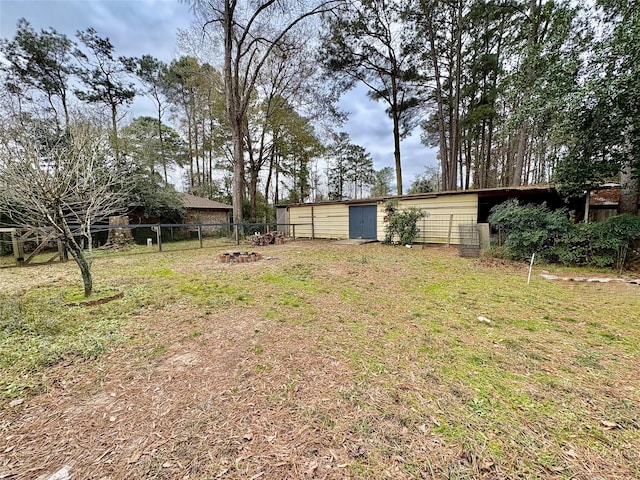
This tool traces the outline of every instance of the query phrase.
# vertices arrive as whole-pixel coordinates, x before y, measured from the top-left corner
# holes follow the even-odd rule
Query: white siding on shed
[[[312,207],[307,205],[303,205],[299,206],[294,206],[289,208],[289,222],[292,224],[290,234],[301,237],[312,237]]]
[[[426,198],[398,198],[397,203],[399,209],[418,208],[425,212],[426,217],[418,221],[420,232],[416,242],[421,243],[434,243],[445,244],[450,241],[451,245],[458,245],[460,241],[460,233],[459,226],[477,223],[478,199],[478,193],[461,193],[459,194],[444,194]],[[291,224],[296,224],[295,235],[301,237],[333,239],[349,238],[349,203],[340,203],[338,204],[301,205],[293,205],[289,207],[289,220]],[[377,205],[377,237],[380,242],[385,240],[385,202],[379,201]]]
[[[309,205],[293,206],[289,208],[289,220],[291,224],[296,224],[295,231],[296,236],[303,237],[312,237],[312,233],[317,238],[333,239],[334,238],[348,238],[349,224],[349,206],[346,204],[327,204],[325,205]],[[312,220],[314,225],[313,232],[311,226]]]
[[[345,204],[328,204],[326,205],[319,205],[314,207],[315,232],[316,238],[333,238],[344,239],[349,237],[349,206]]]
[[[419,234],[416,243],[424,243],[447,244],[450,238],[451,245],[458,245],[460,241],[459,224],[472,224],[477,223],[478,196],[475,192],[468,194],[441,195],[428,198],[419,198],[413,199],[409,198],[399,199],[397,203],[400,210],[407,209],[413,207],[422,210],[426,216],[418,221]],[[378,239],[383,242],[385,238],[385,203],[378,203]],[[448,235],[451,226],[451,236]]]

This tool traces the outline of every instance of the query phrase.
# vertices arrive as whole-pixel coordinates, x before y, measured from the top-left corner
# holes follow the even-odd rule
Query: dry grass
[[[49,362],[23,355],[8,363],[8,346],[0,350],[5,400],[0,416],[0,478],[42,479],[68,465],[73,478],[266,479],[276,478],[625,479],[640,477],[640,365],[638,361],[640,286],[623,284],[552,283],[535,276],[527,287],[526,266],[489,260],[460,259],[454,250],[431,248],[410,250],[379,245],[339,246],[326,242],[298,242],[260,249],[267,259],[253,264],[218,264],[214,258],[228,247],[141,255],[104,255],[93,264],[99,290],[124,290],[125,298],[90,308],[69,307],[63,302],[80,280],[72,264],[0,271],[6,308],[26,332],[40,332],[38,348],[54,352]],[[477,321],[479,313],[491,319],[491,324]]]

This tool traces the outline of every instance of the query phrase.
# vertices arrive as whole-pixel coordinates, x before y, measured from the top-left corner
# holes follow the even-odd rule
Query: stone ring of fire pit
[[[218,261],[222,263],[245,263],[254,262],[262,259],[262,255],[258,253],[254,252],[229,252],[218,255]]]

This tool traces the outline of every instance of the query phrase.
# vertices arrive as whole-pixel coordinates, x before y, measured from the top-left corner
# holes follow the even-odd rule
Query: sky
[[[188,28],[193,20],[188,4],[175,0],[0,0],[0,38],[14,38],[17,19],[24,18],[38,31],[51,27],[73,39],[77,31],[93,27],[99,36],[110,38],[117,56],[139,57],[147,53],[166,62],[180,56],[177,46],[177,30]],[[379,169],[388,166],[394,169],[392,126],[382,104],[368,99],[365,87],[357,87],[343,95],[340,101],[340,108],[347,113],[348,119],[343,128],[350,135],[352,143],[360,145],[370,153],[374,161],[374,168]],[[436,166],[436,151],[422,146],[419,140],[419,132],[415,131],[410,137],[403,141],[401,147],[404,190],[408,188],[415,176],[423,172],[426,166]],[[139,97],[133,105],[133,116],[153,115],[151,100]]]

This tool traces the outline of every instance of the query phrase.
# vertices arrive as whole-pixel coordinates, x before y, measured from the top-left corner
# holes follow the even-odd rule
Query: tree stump
[[[109,218],[109,226],[110,226],[107,244],[110,245],[119,247],[129,245],[133,243],[133,236],[130,228],[112,228],[115,227],[124,225],[129,226],[129,220],[128,216],[113,216]]]

